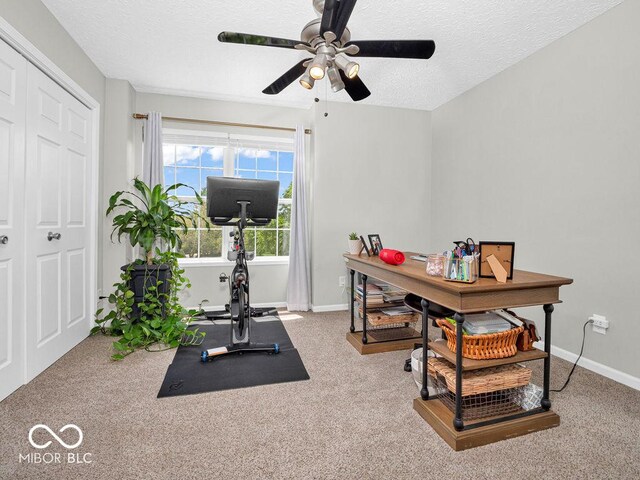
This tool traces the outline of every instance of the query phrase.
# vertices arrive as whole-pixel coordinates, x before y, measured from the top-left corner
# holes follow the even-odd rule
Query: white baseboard
[[[348,310],[348,304],[338,304],[334,305],[326,305],[318,306],[312,305],[311,309],[312,309],[313,312],[318,313],[324,312],[343,311]]]
[[[640,378],[638,378],[589,359],[583,356],[578,363],[579,366],[599,374],[610,379],[628,386],[636,390],[640,390]],[[574,363],[578,357],[578,355],[568,351],[552,345],[551,350],[552,355],[559,357],[572,363]],[[533,345],[544,351],[544,342],[537,342]]]

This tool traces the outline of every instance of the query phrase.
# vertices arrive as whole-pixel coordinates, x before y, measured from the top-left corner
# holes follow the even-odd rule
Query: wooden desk
[[[409,259],[413,252],[405,252],[407,260],[405,264],[398,266],[387,265],[377,257],[344,254],[346,264],[351,274],[351,335],[355,332],[353,307],[354,273],[361,272],[365,289],[368,276],[375,278],[422,297],[422,337],[423,351],[427,351],[428,337],[428,315],[429,303],[433,302],[455,311],[455,320],[463,325],[465,314],[495,309],[543,305],[545,313],[545,352],[537,351],[519,358],[521,362],[544,358],[544,374],[543,397],[539,408],[500,418],[483,419],[465,424],[462,419],[462,387],[461,374],[463,370],[483,368],[478,362],[463,360],[460,348],[447,359],[454,361],[456,369],[456,408],[453,414],[437,399],[429,399],[427,384],[427,369],[424,368],[422,396],[414,400],[414,408],[456,451],[558,425],[559,417],[550,410],[551,404],[549,396],[551,331],[551,318],[554,308],[553,304],[560,303],[559,290],[561,286],[571,284],[573,279],[518,270],[514,270],[513,279],[502,284],[493,279],[482,278],[471,284],[446,281],[442,278],[426,276],[425,262]],[[512,359],[492,360],[486,366],[514,363]],[[366,319],[363,319],[363,344],[367,344],[366,331]],[[458,328],[457,345],[462,344],[462,328]],[[363,300],[366,307],[366,294]]]

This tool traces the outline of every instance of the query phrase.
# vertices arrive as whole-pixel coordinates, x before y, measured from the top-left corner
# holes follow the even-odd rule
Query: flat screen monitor
[[[207,181],[207,215],[215,225],[229,225],[237,223],[232,221],[240,216],[241,206],[238,202],[250,202],[247,206],[247,217],[248,225],[264,225],[277,216],[280,181],[248,179],[225,177],[216,177],[208,176]]]

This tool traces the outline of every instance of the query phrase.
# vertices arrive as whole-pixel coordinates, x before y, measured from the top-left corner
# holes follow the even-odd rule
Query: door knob
[[[60,240],[61,238],[61,234],[59,233],[48,232],[47,239],[50,241],[54,240],[52,239]]]
[[[8,243],[9,239],[9,237],[5,235],[1,235],[3,236],[0,236],[0,244],[4,245]]]

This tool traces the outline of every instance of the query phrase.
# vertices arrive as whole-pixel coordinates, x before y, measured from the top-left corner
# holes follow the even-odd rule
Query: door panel
[[[31,380],[89,334],[92,315],[88,304],[90,283],[89,259],[94,253],[90,246],[89,213],[92,167],[91,111],[34,67],[27,65],[27,154],[26,175],[30,180],[29,197],[33,202],[27,202],[26,226],[27,236],[27,291],[39,292],[27,303],[27,318],[36,318],[35,326],[27,321],[27,380]],[[61,235],[59,239],[48,240],[48,232]]]
[[[37,149],[35,157],[30,159],[31,161],[35,160],[36,166],[35,176],[29,176],[33,195],[36,199],[38,212],[37,219],[38,226],[45,227],[59,227],[61,223],[60,218],[60,207],[61,195],[60,182],[61,146],[53,141],[46,138],[37,137]]]
[[[26,83],[26,60],[0,39],[0,401],[25,382],[24,349],[24,226],[24,158]],[[1,243],[5,236],[7,243]]]
[[[36,260],[36,296],[37,314],[36,318],[37,326],[37,346],[40,347],[61,334],[61,256],[59,252],[54,254],[39,256]]]
[[[13,325],[5,320],[13,318],[13,290],[12,285],[13,281],[12,266],[12,259],[0,261],[0,319],[6,319],[0,323],[0,371],[4,368],[10,365],[13,357],[13,347],[12,343],[13,335]]]
[[[69,307],[69,311],[67,323],[70,327],[85,319],[87,297],[87,293],[86,284],[87,286],[86,269],[85,248],[80,249],[68,252],[68,275],[67,296]]]
[[[0,226],[9,226],[11,223],[11,219],[14,207],[13,169],[14,163],[13,156],[15,145],[13,141],[14,137],[14,124],[4,118],[0,118]]]
[[[67,184],[66,187],[68,193],[67,208],[67,227],[85,227],[86,213],[86,194],[87,190],[86,161],[86,156],[69,149],[66,173]]]

